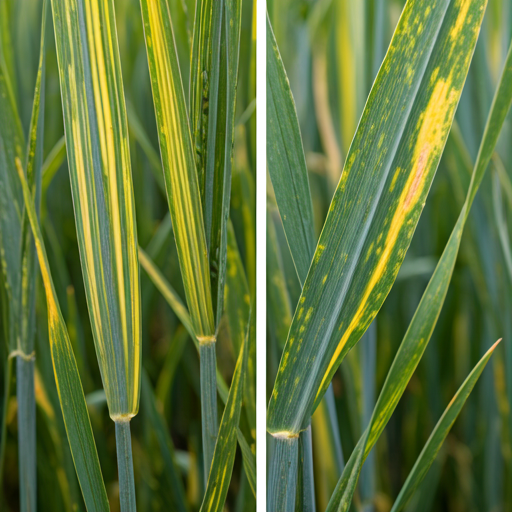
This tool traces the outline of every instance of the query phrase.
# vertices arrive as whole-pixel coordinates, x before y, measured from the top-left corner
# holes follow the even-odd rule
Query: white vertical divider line
[[[253,0],[257,2],[256,21],[257,25],[256,36],[256,96],[257,100],[256,119],[256,146],[257,150],[256,171],[256,314],[256,413],[256,430],[257,448],[256,452],[257,512],[266,512],[266,405],[266,257],[266,0]]]

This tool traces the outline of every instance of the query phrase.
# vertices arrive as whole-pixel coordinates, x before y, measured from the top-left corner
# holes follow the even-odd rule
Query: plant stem
[[[312,436],[311,423],[308,428],[299,434],[299,457],[298,480],[298,485],[297,504],[296,509],[306,512],[316,512],[315,499],[314,475],[313,466]]]
[[[130,421],[116,421],[115,426],[117,453],[119,480],[120,508],[121,512],[136,512],[135,486],[134,479],[132,453],[130,426]]]
[[[17,412],[18,426],[19,479],[20,489],[20,511],[24,512],[27,511],[34,512],[36,509],[36,410],[35,401],[34,378],[35,361],[34,358],[26,358],[22,356],[17,356],[17,396],[18,408]]]
[[[274,512],[294,512],[297,486],[297,476],[299,436],[290,438],[278,437],[272,437],[269,473],[268,481],[267,510]]]
[[[217,410],[216,358],[216,349],[215,342],[205,344],[200,344],[200,376],[201,398],[202,433],[203,449],[204,475],[205,487],[207,482],[214,453],[218,431]]]
[[[6,441],[7,411],[10,394],[13,358],[8,357],[6,361],[4,384],[4,397],[2,407],[2,422],[1,427],[0,450],[0,505],[3,505],[3,479],[4,461]]]

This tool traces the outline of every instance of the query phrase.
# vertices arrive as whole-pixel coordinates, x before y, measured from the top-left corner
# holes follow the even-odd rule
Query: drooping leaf
[[[67,330],[56,295],[49,267],[46,253],[35,210],[34,203],[19,160],[17,160],[18,175],[22,185],[26,209],[34,237],[37,253],[47,301],[49,338],[56,384],[69,443],[77,475],[88,511],[106,512],[110,510],[88,412],[78,370]]]

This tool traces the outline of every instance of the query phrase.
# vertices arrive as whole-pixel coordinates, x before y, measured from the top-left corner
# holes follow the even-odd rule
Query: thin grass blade
[[[62,136],[51,150],[45,160],[42,167],[42,196],[45,197],[47,190],[55,175],[65,160],[67,155],[66,150],[66,143],[65,136]]]
[[[140,264],[147,273],[153,283],[160,292],[171,308],[178,317],[193,340],[198,352],[200,348],[199,343],[196,337],[192,325],[192,321],[187,309],[183,304],[179,296],[145,252],[139,246],[139,254]],[[223,403],[226,403],[228,395],[228,389],[223,377],[217,368],[217,390]]]
[[[392,507],[391,512],[399,512],[407,503],[418,486],[426,475],[449,432],[487,363],[501,340],[498,340],[485,354],[477,364],[459,389],[444,412],[430,436]]]
[[[37,508],[36,447],[36,409],[34,373],[35,369],[35,348],[34,344],[35,322],[37,256],[28,218],[24,213],[22,225],[22,245],[21,252],[22,262],[21,297],[20,312],[21,326],[17,360],[17,381],[19,469],[20,493],[20,510],[35,512]],[[40,54],[29,133],[29,139],[25,165],[28,184],[34,190],[36,211],[39,212],[41,193],[41,170],[43,159],[43,145],[44,123],[46,34],[47,1],[45,0],[42,7]]]
[[[256,459],[255,455],[251,449],[243,434],[239,428],[237,428],[237,433],[238,443],[241,449],[243,461],[244,469],[248,481],[254,496],[256,499]]]

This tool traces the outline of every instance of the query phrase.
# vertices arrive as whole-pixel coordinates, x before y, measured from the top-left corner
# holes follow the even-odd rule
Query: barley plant
[[[255,3],[245,0],[0,0],[0,237],[1,371],[0,511],[100,511],[255,511],[255,238]]]
[[[511,0],[365,0],[269,1],[267,5],[267,153],[268,183],[267,260],[268,396],[267,425],[269,445],[267,502],[269,511],[503,511],[512,509],[512,462],[510,449],[512,384],[512,351],[510,343],[512,285],[510,231],[512,154],[509,110],[512,100]]]

